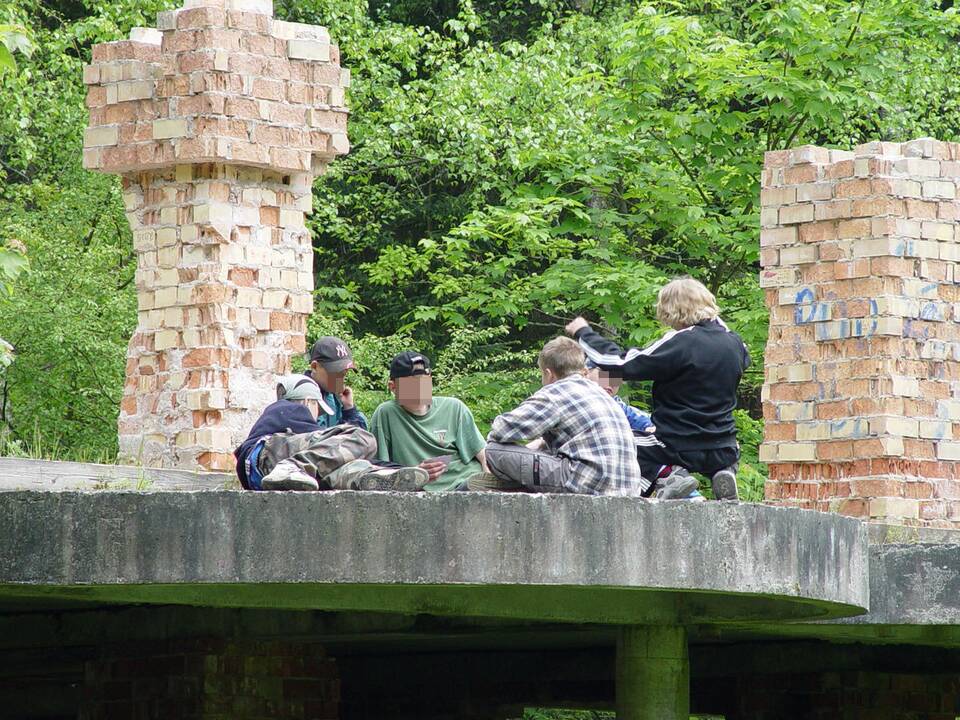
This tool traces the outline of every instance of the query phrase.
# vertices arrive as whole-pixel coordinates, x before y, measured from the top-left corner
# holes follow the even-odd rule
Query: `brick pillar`
[[[91,121],[85,137],[84,164],[88,169],[121,175],[126,209],[137,253],[138,325],[129,345],[125,386],[118,423],[121,458],[155,466],[232,469],[231,451],[245,435],[260,409],[274,398],[274,374],[290,372],[290,354],[304,351],[306,319],[312,310],[312,247],[304,216],[311,211],[311,183],[331,159],[348,151],[344,90],[350,74],[339,67],[339,52],[324,28],[273,20],[271,0],[188,0],[183,9],[158,13],[159,30],[134,28],[128,40],[97,45],[84,72]]]
[[[768,501],[911,525],[960,526],[960,325],[959,282],[960,236],[957,232],[960,145],[923,139],[901,144],[873,142],[845,152],[810,146],[767,154],[761,192],[761,283],[771,315],[764,389],[765,441],[760,454],[771,470],[766,492]]]
[[[259,720],[263,718],[302,718],[306,720],[336,720],[339,716],[340,683],[336,664],[318,645],[269,641],[228,641],[213,639],[196,639],[153,642],[133,642],[120,646],[103,646],[98,658],[85,664],[84,682],[79,720],[141,719],[146,720]]]

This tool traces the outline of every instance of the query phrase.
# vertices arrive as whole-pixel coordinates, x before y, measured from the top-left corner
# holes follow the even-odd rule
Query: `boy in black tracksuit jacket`
[[[658,315],[675,328],[644,349],[631,348],[625,351],[590,328],[580,317],[568,326],[589,360],[604,370],[622,373],[624,380],[653,380],[653,424],[657,427],[655,442],[637,447],[639,465],[645,478],[655,481],[665,465],[676,465],[711,477],[715,498],[737,500],[736,475],[739,453],[733,414],[737,401],[737,389],[741,376],[750,363],[749,353],[741,338],[717,317],[712,294],[694,280],[683,278],[665,287],[658,302]],[[680,291],[695,290],[704,293],[714,309],[704,314],[713,316],[684,326],[683,314],[663,313],[664,291],[680,282],[687,284]],[[692,320],[698,315],[686,314]]]

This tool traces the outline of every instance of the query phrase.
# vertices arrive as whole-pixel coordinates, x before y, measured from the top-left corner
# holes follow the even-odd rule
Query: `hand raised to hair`
[[[589,323],[582,317],[579,316],[568,323],[565,327],[565,332],[572,337],[581,329],[590,327]]]

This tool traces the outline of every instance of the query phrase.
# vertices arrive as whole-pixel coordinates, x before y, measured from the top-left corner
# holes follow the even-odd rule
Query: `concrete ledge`
[[[315,493],[249,493],[220,491],[173,493],[99,492],[13,492],[0,493],[0,598],[16,606],[81,602],[100,604],[169,603],[224,607],[259,607],[373,611],[600,623],[703,622],[837,617],[860,613],[868,605],[866,536],[860,523],[839,516],[758,505],[655,503],[626,498],[470,493],[442,495],[337,492]]]
[[[913,544],[875,545],[870,548],[870,613],[844,621],[864,625],[960,625],[960,545],[956,544]]]

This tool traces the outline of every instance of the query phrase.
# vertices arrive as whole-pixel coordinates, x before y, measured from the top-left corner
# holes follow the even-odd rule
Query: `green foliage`
[[[954,87],[960,64],[958,14],[931,0],[834,0],[629,2],[620,0],[275,0],[278,17],[326,25],[340,44],[344,65],[352,68],[350,152],[315,184],[316,314],[309,325],[312,336],[331,331],[351,341],[359,368],[354,381],[360,406],[369,413],[386,395],[386,363],[397,350],[415,346],[435,359],[437,392],[458,395],[471,406],[482,426],[535,388],[534,353],[574,314],[583,313],[623,344],[644,344],[663,331],[652,315],[656,290],[673,274],[692,274],[717,292],[726,320],[746,339],[755,360],[743,387],[744,407],[756,408],[768,318],[756,279],[759,178],[763,151],[809,142],[844,147],[867,139],[902,140],[925,134],[953,140],[960,136],[960,105]],[[135,324],[134,262],[116,181],[80,170],[85,111],[81,69],[93,43],[123,37],[133,25],[152,25],[156,11],[178,4],[173,0],[10,0],[0,11],[0,53],[20,52],[15,72],[0,55],[0,242],[0,283],[17,291],[0,293],[0,334],[15,343],[19,359],[5,372],[3,420],[22,442],[37,428],[64,448],[112,451],[127,337]],[[739,411],[743,494],[754,499],[762,493],[763,467],[755,459],[762,423]],[[27,247],[28,268],[14,255],[17,240]],[[629,390],[642,403],[648,387]]]
[[[407,334],[399,333],[386,337],[373,335],[353,336],[348,323],[321,319],[315,314],[307,327],[311,341],[323,335],[334,335],[346,341],[354,355],[356,370],[352,371],[348,380],[355,393],[357,406],[369,416],[378,405],[391,397],[387,387],[390,360],[401,351],[414,349],[425,352],[433,364],[434,394],[456,397],[468,402],[480,429],[485,435],[496,415],[517,405],[539,386],[539,374],[535,367],[536,351],[515,349],[517,342],[506,341],[508,330],[505,326],[480,330],[470,327],[454,329],[448,344],[438,352],[418,344]],[[306,362],[301,360],[298,369],[305,367]]]

